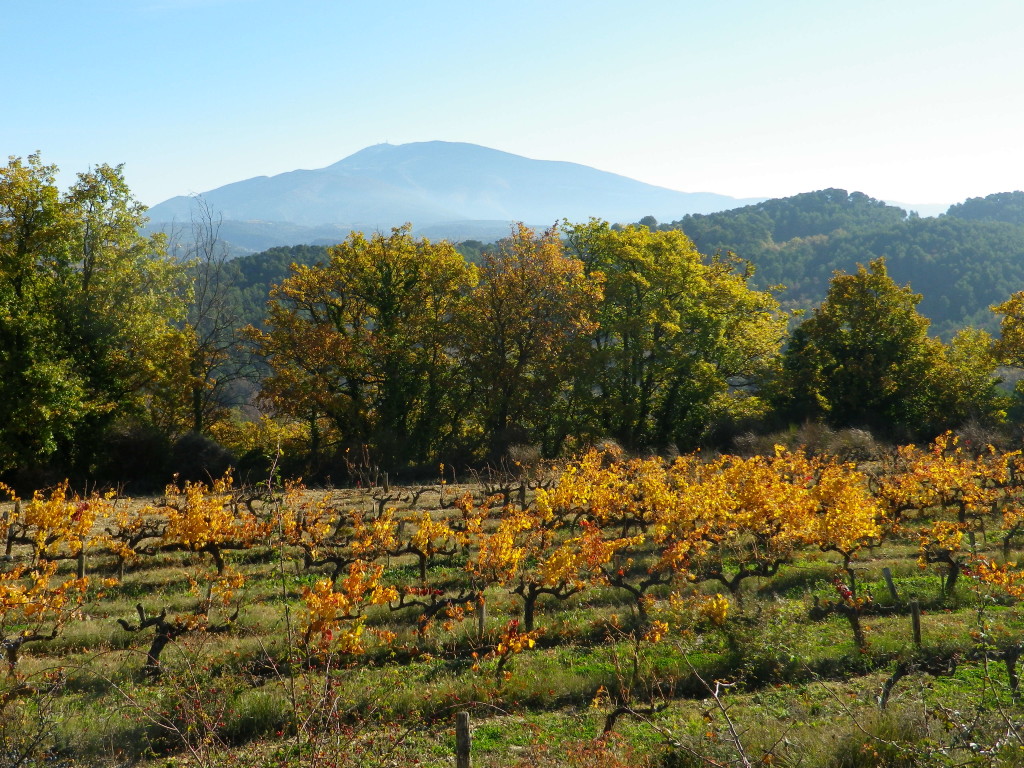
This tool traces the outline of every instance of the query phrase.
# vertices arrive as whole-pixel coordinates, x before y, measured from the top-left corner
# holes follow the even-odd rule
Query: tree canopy
[[[827,189],[707,215],[690,215],[659,228],[682,228],[702,253],[732,252],[756,266],[752,284],[761,290],[783,285],[778,299],[787,308],[811,308],[823,299],[834,271],[854,271],[857,264],[884,257],[890,274],[900,283],[910,283],[923,296],[918,310],[932,321],[930,332],[948,340],[959,330],[969,325],[994,332],[995,324],[987,309],[1024,285],[1024,219],[1019,214],[1024,193],[1007,193],[967,201],[936,218],[921,218],[857,192]]]
[[[55,184],[56,167],[44,165],[36,154],[25,160],[13,156],[0,172],[0,401],[9,409],[0,423],[0,469],[22,467],[52,456],[67,469],[87,474],[106,428],[118,418],[144,413],[147,389],[157,378],[177,333],[174,323],[183,314],[182,270],[164,251],[161,238],[140,236],[144,208],[132,198],[120,168],[103,165],[78,175],[76,182],[63,194]]]
[[[916,311],[921,298],[907,286],[899,286],[888,274],[884,260],[879,259],[858,268],[856,274],[835,274],[824,301],[793,333],[784,360],[784,378],[790,412],[798,417],[820,417],[837,426],[866,426],[883,432],[913,434],[938,429],[956,419],[963,420],[972,408],[989,417],[998,406],[992,376],[995,364],[987,334],[967,333],[959,335],[949,347],[928,336],[929,321]]]
[[[999,294],[1006,284],[1023,281],[1024,225],[1016,223],[1020,192],[968,202],[936,220],[923,220],[861,194],[832,189],[661,226],[652,216],[626,227],[597,220],[536,232],[520,224],[500,243],[455,245],[412,237],[410,225],[382,234],[352,233],[339,245],[280,248],[232,261],[218,241],[217,222],[208,210],[194,223],[192,259],[170,259],[162,236],[143,236],[144,208],[132,197],[119,167],[102,165],[80,175],[65,192],[55,186],[56,169],[32,155],[0,170],[0,474],[33,467],[85,479],[115,467],[119,434],[131,436],[122,454],[166,472],[173,442],[191,438],[189,452],[218,451],[221,468],[265,443],[303,443],[300,465],[317,471],[354,449],[389,469],[498,461],[518,442],[554,457],[607,437],[632,450],[684,450],[721,441],[738,430],[817,418],[838,426],[865,426],[898,437],[928,437],[973,418],[993,424],[1004,418],[1008,402],[996,387],[995,364],[1023,367],[1024,292]],[[931,335],[925,300],[898,276],[910,265],[919,272],[913,287],[960,309],[961,320],[984,298],[1003,319],[997,342],[983,329],[963,328],[946,343]],[[767,286],[789,275],[798,300],[812,306],[820,286],[823,300],[786,338],[790,318]],[[850,272],[831,271],[836,263],[887,252]],[[212,441],[214,436],[231,446],[233,457]],[[162,445],[151,457],[142,441]]]
[[[471,404],[478,413],[479,425],[493,455],[514,442],[546,441],[552,449],[564,436],[565,401],[570,398],[569,384],[590,353],[590,337],[597,327],[595,315],[601,297],[602,273],[585,274],[583,262],[566,254],[557,228],[538,236],[524,225],[516,226],[510,238],[484,257],[480,269],[480,282],[471,293],[460,318],[462,340],[459,346],[470,381]]]
[[[264,395],[282,412],[313,421],[326,415],[343,439],[352,445],[373,444],[388,463],[399,463],[431,456],[452,432],[452,407],[459,399],[454,374],[452,322],[465,298],[466,290],[476,282],[476,272],[448,243],[414,239],[406,227],[392,230],[390,236],[352,233],[345,242],[329,249],[326,263],[312,266],[293,265],[291,276],[272,293],[266,332],[252,331],[273,371],[263,383]]]
[[[766,372],[780,349],[786,324],[772,295],[749,288],[749,273],[743,263],[726,258],[702,256],[687,237],[678,231],[653,231],[645,225],[614,230],[606,222],[595,221],[569,228],[569,245],[590,273],[604,276],[604,298],[598,311],[590,364],[583,375],[589,386],[578,389],[595,428],[629,446],[695,446],[717,420],[756,411],[758,399],[745,387]]]

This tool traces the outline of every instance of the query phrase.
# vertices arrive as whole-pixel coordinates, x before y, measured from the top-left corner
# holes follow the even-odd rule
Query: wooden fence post
[[[882,570],[882,574],[892,598],[894,602],[898,602],[899,598],[893,579],[891,569],[885,566]]]
[[[5,558],[11,559],[14,536],[14,525],[21,520],[21,500],[16,498],[13,513],[13,518],[9,515],[7,520],[8,524],[7,533],[7,539],[5,545]]]
[[[471,740],[469,720],[469,713],[464,711],[457,713],[456,728],[456,768],[471,768]]]
[[[10,541],[10,530],[12,515],[10,509],[5,509],[3,515],[2,524],[0,524],[0,529],[3,529],[5,540]],[[4,559],[10,559],[10,552],[5,550]],[[9,550],[9,546],[4,548]]]
[[[912,626],[914,642],[916,647],[920,648],[922,643],[921,634],[921,624],[920,620],[921,614],[919,602],[915,600],[910,603],[911,610]]]

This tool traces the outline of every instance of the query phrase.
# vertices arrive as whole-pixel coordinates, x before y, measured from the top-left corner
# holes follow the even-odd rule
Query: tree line
[[[895,438],[929,437],[967,420],[1003,424],[1011,403],[997,387],[996,365],[1019,360],[1020,296],[1004,296],[1002,338],[967,329],[946,344],[928,335],[928,321],[916,311],[921,297],[890,278],[884,259],[834,277],[820,306],[801,317],[784,312],[772,292],[757,289],[751,265],[730,255],[705,255],[683,231],[640,225],[622,227],[595,220],[535,232],[523,225],[469,262],[451,243],[414,238],[407,227],[369,236],[357,233],[327,250],[307,248],[273,292],[261,318],[248,309],[261,281],[296,250],[269,252],[249,265],[249,288],[238,281],[239,269],[218,246],[216,218],[200,207],[182,259],[164,235],[142,236],[143,208],[132,197],[119,168],[103,166],[84,174],[64,193],[54,184],[55,169],[34,156],[0,168],[0,340],[0,471],[13,478],[107,480],[208,473],[244,461],[262,471],[283,446],[287,471],[343,477],[345,462],[362,452],[387,470],[500,462],[515,445],[549,456],[570,454],[606,438],[631,450],[682,451],[726,443],[736,433],[817,419],[839,426],[866,426]]]

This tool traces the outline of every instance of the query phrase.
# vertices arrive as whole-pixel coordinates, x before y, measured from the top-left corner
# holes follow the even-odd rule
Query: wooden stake
[[[464,711],[457,713],[456,728],[456,764],[457,768],[471,768],[471,740],[469,718],[469,713]]]
[[[921,634],[921,614],[919,602],[916,600],[910,602],[911,611],[913,635],[915,646],[920,648],[922,643]]]
[[[892,598],[894,602],[898,602],[899,599],[890,568],[884,567],[882,570],[882,574]]]

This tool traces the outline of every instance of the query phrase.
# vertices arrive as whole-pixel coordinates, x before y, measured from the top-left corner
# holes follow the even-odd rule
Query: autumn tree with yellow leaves
[[[602,435],[612,437],[629,447],[675,445],[684,450],[699,444],[716,422],[744,418],[762,412],[765,406],[750,387],[768,372],[779,354],[787,323],[772,295],[749,288],[750,266],[728,257],[704,257],[681,231],[652,231],[646,227],[612,228],[607,222],[594,221],[567,227],[569,253],[583,261],[587,274],[603,276],[603,298],[596,314],[597,328],[591,336],[592,351],[587,367],[577,375],[578,413],[588,427]]]
[[[556,451],[567,429],[565,408],[573,375],[583,365],[590,351],[589,338],[597,326],[595,316],[601,296],[602,274],[585,272],[583,262],[567,254],[558,228],[539,234],[519,223],[495,251],[485,254],[478,283],[458,318],[463,333],[459,351],[469,373],[472,408],[492,456],[499,456],[509,443],[542,441]]]
[[[449,243],[412,238],[409,226],[392,230],[391,235],[352,233],[346,241],[330,249],[328,262],[314,266],[294,266],[291,276],[272,293],[266,332],[250,330],[272,371],[263,384],[263,397],[279,411],[309,422],[313,427],[314,453],[317,449],[315,424],[322,415],[330,419],[346,444],[371,444],[389,467],[434,456],[457,432],[463,390],[452,353],[454,320],[465,304],[466,293],[476,282],[476,269],[466,263]]]

